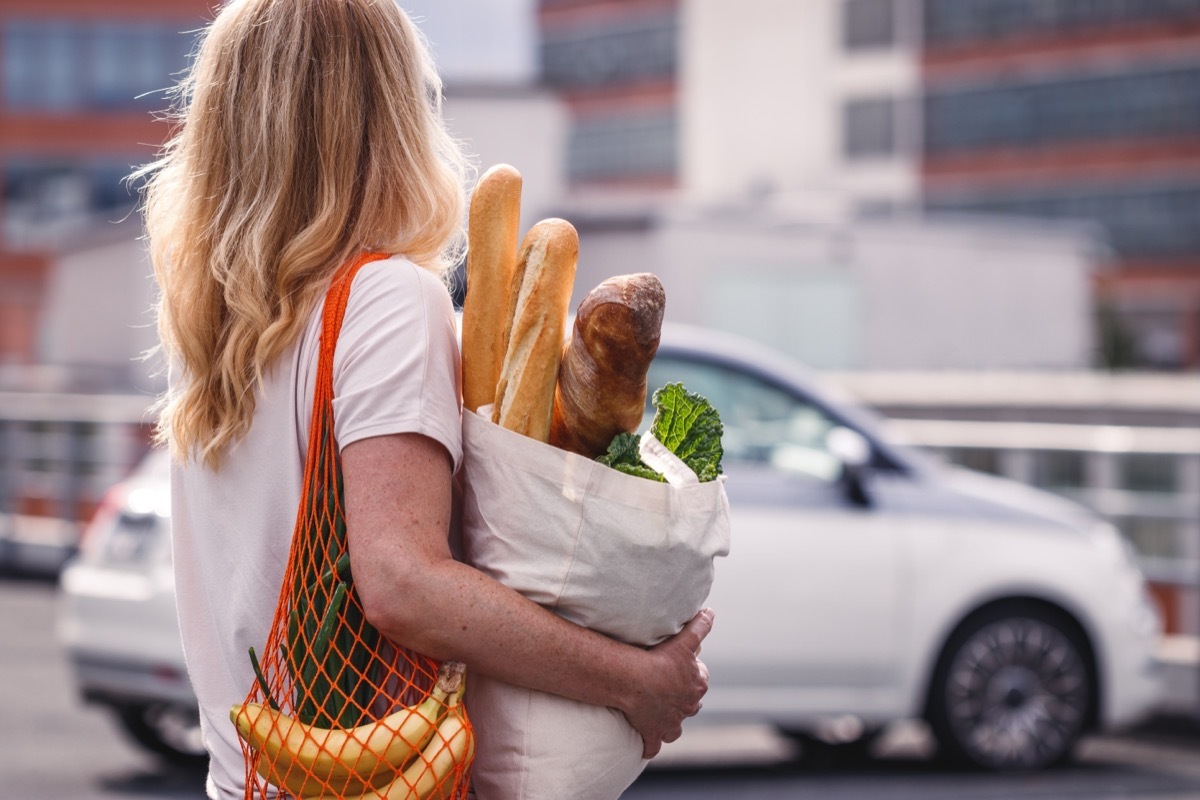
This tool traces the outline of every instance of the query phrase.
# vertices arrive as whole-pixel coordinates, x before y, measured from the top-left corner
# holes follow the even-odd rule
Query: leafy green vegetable
[[[691,468],[702,482],[714,480],[721,472],[723,426],[718,413],[708,400],[701,395],[687,391],[682,383],[669,383],[654,393],[652,400],[657,410],[651,428],[656,438]]]
[[[670,383],[653,393],[652,401],[656,411],[650,430],[659,441],[687,464],[702,482],[713,480],[721,474],[723,424],[716,409],[701,395],[687,391],[682,383]],[[660,481],[665,481],[663,476],[642,463],[638,449],[639,437],[630,433],[623,433],[615,437],[606,454],[598,459],[601,463],[629,474]]]
[[[612,468],[625,473],[665,483],[665,477],[641,462],[639,455],[639,437],[632,433],[621,433],[616,436],[610,445],[606,454],[596,459],[601,463]]]

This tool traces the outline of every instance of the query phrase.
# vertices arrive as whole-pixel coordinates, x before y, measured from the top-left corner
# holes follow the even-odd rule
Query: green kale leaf
[[[687,391],[681,383],[671,383],[654,392],[651,400],[657,411],[650,428],[655,438],[682,460],[697,476],[701,482],[715,480],[721,473],[723,425],[716,410],[707,399],[700,395]],[[596,459],[602,464],[629,474],[662,482],[666,477],[642,463],[639,452],[639,436],[632,433],[621,433],[614,438],[606,454]]]
[[[601,463],[614,469],[628,474],[661,482],[665,482],[665,477],[641,462],[639,454],[639,437],[632,433],[621,433],[616,436],[610,444],[607,453],[597,459]]]
[[[669,383],[654,393],[652,399],[656,412],[651,428],[655,437],[693,470],[701,482],[714,480],[721,472],[723,426],[718,413],[708,400],[699,394],[690,392],[680,383]]]

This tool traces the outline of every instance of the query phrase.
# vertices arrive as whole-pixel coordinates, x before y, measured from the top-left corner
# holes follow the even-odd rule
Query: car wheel
[[[118,718],[123,728],[136,743],[173,764],[184,766],[201,766],[207,763],[208,755],[202,743],[198,708],[174,704],[155,703],[144,705],[126,706],[116,709]]]
[[[932,681],[929,710],[931,726],[944,755],[988,770],[1030,770],[1056,765],[1068,758],[1093,713],[1094,679],[1082,633],[1063,616],[1046,609],[1025,607],[996,610],[962,627],[948,643]]]

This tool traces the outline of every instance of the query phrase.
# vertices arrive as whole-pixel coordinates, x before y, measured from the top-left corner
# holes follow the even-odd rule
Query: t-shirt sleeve
[[[335,434],[341,449],[360,439],[398,433],[419,433],[440,442],[450,454],[456,471],[462,458],[460,366],[453,308],[448,290],[436,276],[406,260],[397,257],[364,265],[354,280],[334,357],[334,406]]]

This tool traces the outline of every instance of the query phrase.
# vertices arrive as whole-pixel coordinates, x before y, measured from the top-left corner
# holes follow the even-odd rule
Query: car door
[[[719,561],[709,604],[716,610],[716,626],[703,647],[715,683],[705,708],[769,703],[771,714],[866,713],[888,701],[881,689],[894,682],[901,594],[901,534],[889,511],[888,478],[871,479],[869,507],[852,502],[842,482],[842,464],[825,445],[826,434],[844,423],[810,398],[731,363],[706,360],[698,354],[660,353],[648,377],[652,388],[675,380],[712,401],[724,421],[725,470],[731,509],[732,537],[730,556]]]

